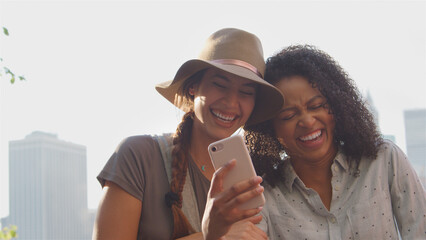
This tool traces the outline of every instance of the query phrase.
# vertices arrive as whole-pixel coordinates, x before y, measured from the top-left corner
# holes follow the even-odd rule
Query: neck
[[[293,167],[297,174],[305,184],[306,186],[310,182],[317,183],[321,183],[330,182],[331,180],[331,168],[332,160],[323,161],[317,162],[307,162],[302,160],[296,159],[292,159],[291,157],[291,162],[293,166]]]
[[[300,156],[294,156],[290,155],[290,159],[294,169],[298,175],[303,181],[302,176],[306,176],[307,179],[313,179],[325,181],[327,180],[331,180],[331,166],[333,161],[337,154],[337,147],[332,146],[322,158],[316,159],[307,159]]]
[[[209,155],[208,152],[208,145],[215,141],[209,138],[204,134],[202,132],[198,131],[193,127],[193,130],[191,134],[191,140],[189,152],[190,153],[192,158],[196,164],[202,171],[203,175],[210,181],[212,177],[214,172],[214,168]]]
[[[331,166],[334,159],[338,151],[332,151],[332,154],[316,161],[310,161],[305,159],[295,158],[290,158],[292,164],[295,171],[306,187],[314,189],[319,195],[324,205],[328,209],[330,209],[332,194],[332,186],[331,182],[332,176]]]

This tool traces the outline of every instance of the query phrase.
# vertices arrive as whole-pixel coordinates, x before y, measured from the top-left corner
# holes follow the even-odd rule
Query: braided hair
[[[182,211],[182,193],[185,182],[188,169],[188,159],[187,154],[189,154],[190,142],[194,116],[193,105],[193,97],[189,93],[189,88],[201,80],[206,70],[201,70],[187,79],[180,90],[180,94],[184,101],[180,104],[184,104],[190,106],[190,110],[184,114],[181,122],[178,126],[173,138],[172,161],[171,167],[172,169],[172,173],[170,187],[170,191],[165,195],[166,203],[172,210],[174,226],[172,238],[176,239],[196,232],[195,231]]]

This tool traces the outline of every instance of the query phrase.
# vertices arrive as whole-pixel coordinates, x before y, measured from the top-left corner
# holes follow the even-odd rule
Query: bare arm
[[[142,202],[125,191],[115,183],[106,181],[103,191],[104,193],[99,205],[94,227],[92,239],[96,240],[100,239],[104,240],[113,239],[132,240],[137,239],[139,221],[142,208]]]

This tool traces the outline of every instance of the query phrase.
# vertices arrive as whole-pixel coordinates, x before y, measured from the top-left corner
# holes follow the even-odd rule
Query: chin
[[[228,130],[220,129],[218,130],[213,130],[211,136],[216,139],[218,140],[226,138],[232,135],[237,129],[233,130],[227,129]]]

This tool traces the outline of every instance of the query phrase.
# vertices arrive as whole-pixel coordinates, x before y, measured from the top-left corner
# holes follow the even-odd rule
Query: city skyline
[[[363,94],[369,91],[378,110],[380,127],[384,135],[394,135],[399,146],[406,151],[403,115],[405,109],[426,109],[426,3],[417,1],[298,1],[262,1],[244,2],[236,0],[227,1],[224,7],[216,2],[204,1],[167,2],[163,1],[36,1],[0,1],[0,25],[9,28],[10,36],[0,36],[0,56],[3,64],[11,68],[16,74],[25,76],[27,80],[11,85],[6,77],[0,78],[0,191],[2,195],[0,207],[0,218],[9,214],[8,159],[9,141],[20,139],[35,130],[57,134],[59,138],[84,145],[87,149],[88,189],[89,208],[96,208],[102,192],[96,177],[121,140],[132,135],[174,132],[182,116],[181,112],[157,93],[154,88],[155,84],[172,79],[180,65],[187,60],[196,57],[204,41],[212,32],[225,27],[237,27],[256,34],[262,41],[265,59],[286,46],[293,44],[312,44],[330,54],[348,73]]]
[[[10,215],[1,221],[4,226],[17,225],[19,239],[25,240],[44,239],[90,239],[94,219],[90,214],[87,205],[87,170],[86,147],[59,139],[56,134],[34,131],[23,139],[10,142]]]

